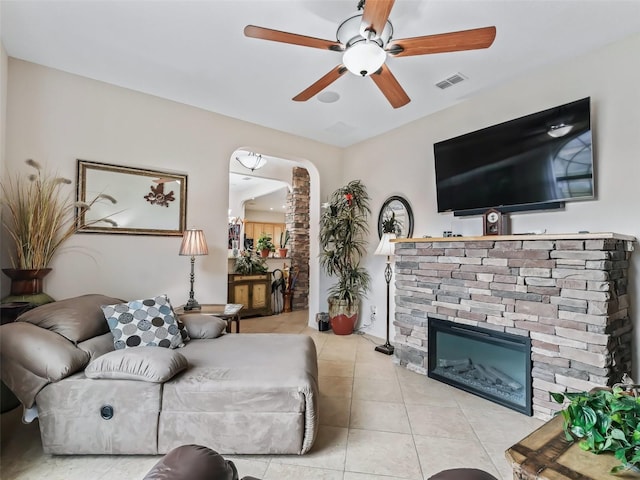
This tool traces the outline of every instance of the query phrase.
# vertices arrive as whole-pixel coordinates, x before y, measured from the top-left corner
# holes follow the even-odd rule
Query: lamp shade
[[[394,256],[394,246],[391,240],[395,239],[396,235],[393,233],[383,233],[379,244],[374,254],[375,255]]]
[[[208,249],[203,231],[198,229],[189,229],[184,232],[179,254],[179,255],[190,256],[208,255]]]
[[[351,46],[346,50],[343,56],[343,63],[349,71],[357,75],[366,76],[370,75],[380,69],[386,59],[386,53],[376,42],[362,41]]]

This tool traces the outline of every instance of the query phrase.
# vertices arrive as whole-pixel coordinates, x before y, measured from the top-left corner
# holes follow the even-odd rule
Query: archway
[[[294,295],[294,309],[308,308],[309,312],[309,325],[315,324],[315,315],[319,307],[319,270],[316,262],[310,260],[318,257],[318,244],[312,240],[317,238],[320,204],[319,174],[314,165],[306,159],[287,157],[281,154],[271,155],[268,150],[257,147],[242,147],[233,152],[229,162],[230,184],[230,195],[229,216],[233,219],[246,217],[245,202],[242,207],[233,196],[232,178],[247,178],[246,183],[272,182],[270,187],[262,188],[259,193],[263,196],[274,194],[276,182],[288,186],[286,223],[291,231],[291,241],[298,245],[292,245],[292,260],[305,266],[298,279],[298,296]],[[235,157],[249,152],[262,155],[266,159],[266,163],[253,170],[242,165]],[[302,243],[306,235],[306,244]],[[240,244],[244,243],[242,236]]]

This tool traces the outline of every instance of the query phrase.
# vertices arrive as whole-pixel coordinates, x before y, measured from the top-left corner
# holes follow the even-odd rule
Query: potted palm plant
[[[91,208],[96,202],[104,200],[117,204],[113,197],[105,194],[98,195],[88,203],[75,202],[72,197],[72,191],[65,191],[71,180],[47,172],[34,160],[29,159],[25,163],[36,171],[28,176],[17,175],[0,184],[2,195],[2,205],[6,207],[3,223],[12,241],[12,252],[11,257],[13,268],[5,268],[1,270],[12,280],[11,295],[2,301],[27,301],[34,304],[46,303],[54,300],[42,292],[42,280],[51,270],[48,266],[57,251],[79,229],[74,211],[79,215]],[[115,226],[115,222],[107,218],[102,218],[89,223],[108,222]]]
[[[326,275],[337,277],[337,283],[329,289],[329,313],[332,330],[339,335],[347,335],[352,333],[358,317],[360,299],[367,293],[370,283],[370,275],[359,263],[366,252],[368,228],[368,217],[371,212],[369,206],[369,197],[365,187],[360,180],[354,180],[333,192],[321,217],[319,241],[320,241],[320,265]]]

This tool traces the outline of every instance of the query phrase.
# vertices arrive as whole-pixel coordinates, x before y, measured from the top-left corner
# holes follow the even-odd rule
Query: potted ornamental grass
[[[3,272],[12,280],[11,295],[3,301],[16,301],[25,300],[27,296],[30,303],[46,303],[54,300],[42,292],[42,279],[52,270],[48,267],[52,259],[62,246],[80,228],[75,218],[91,208],[96,202],[103,201],[117,203],[113,197],[105,194],[98,195],[88,203],[76,202],[72,199],[73,190],[69,186],[72,182],[68,179],[44,170],[40,164],[30,159],[25,162],[34,171],[30,174],[9,175],[6,180],[0,183],[2,194],[1,202],[5,210],[3,214],[3,224],[11,240],[9,247],[12,268],[2,268]],[[107,218],[101,218],[89,223],[108,222],[115,226],[115,222]]]
[[[347,335],[352,333],[358,317],[360,299],[366,295],[370,285],[370,276],[367,270],[359,264],[366,252],[368,228],[368,218],[370,214],[369,197],[365,186],[357,179],[333,192],[321,217],[319,238],[320,246],[320,265],[326,275],[337,277],[337,282],[328,291],[329,314],[332,330],[339,335]]]

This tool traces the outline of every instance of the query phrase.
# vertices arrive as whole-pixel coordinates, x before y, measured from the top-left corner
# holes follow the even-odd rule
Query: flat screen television
[[[434,150],[438,212],[453,212],[457,215],[472,215],[481,213],[490,208],[495,208],[503,212],[560,207],[567,201],[590,199],[594,198],[594,187],[592,141],[590,115],[590,97],[502,123],[433,144]]]

